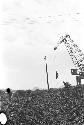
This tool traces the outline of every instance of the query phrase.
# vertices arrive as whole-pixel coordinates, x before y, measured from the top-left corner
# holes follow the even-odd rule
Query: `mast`
[[[46,64],[46,69],[47,81],[48,90],[49,90],[49,86],[48,75],[47,65],[47,61]],[[46,55],[44,58],[45,62],[46,60]]]

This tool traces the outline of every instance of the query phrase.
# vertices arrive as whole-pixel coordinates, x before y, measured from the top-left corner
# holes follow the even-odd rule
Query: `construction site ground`
[[[84,85],[80,85],[78,86],[70,86],[62,88],[57,89],[55,88],[51,88],[48,90],[40,90],[38,89],[34,91],[30,90],[18,90],[12,93],[12,92],[8,94],[3,91],[4,90],[0,90],[1,102],[1,108],[0,112],[4,112],[5,113],[7,117],[7,121],[6,125],[83,125],[84,123]]]

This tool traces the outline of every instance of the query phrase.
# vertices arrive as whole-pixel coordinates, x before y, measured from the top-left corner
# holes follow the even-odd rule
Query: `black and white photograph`
[[[84,4],[83,0],[0,0],[0,61],[0,125],[84,125],[84,34],[83,36],[84,30]]]

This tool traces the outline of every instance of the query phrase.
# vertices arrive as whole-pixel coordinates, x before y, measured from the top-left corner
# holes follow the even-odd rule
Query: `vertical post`
[[[77,85],[81,85],[81,80],[80,76],[76,76]]]
[[[48,74],[47,65],[47,61],[46,63],[46,69],[47,79],[48,91],[49,89],[49,85],[48,78]],[[46,62],[46,55],[44,58]]]

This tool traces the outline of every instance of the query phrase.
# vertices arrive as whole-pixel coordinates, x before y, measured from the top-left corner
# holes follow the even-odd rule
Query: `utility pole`
[[[48,89],[49,91],[49,87],[48,76],[47,64],[47,61],[46,64],[46,69],[47,81]],[[45,62],[46,60],[46,55],[44,58]]]

